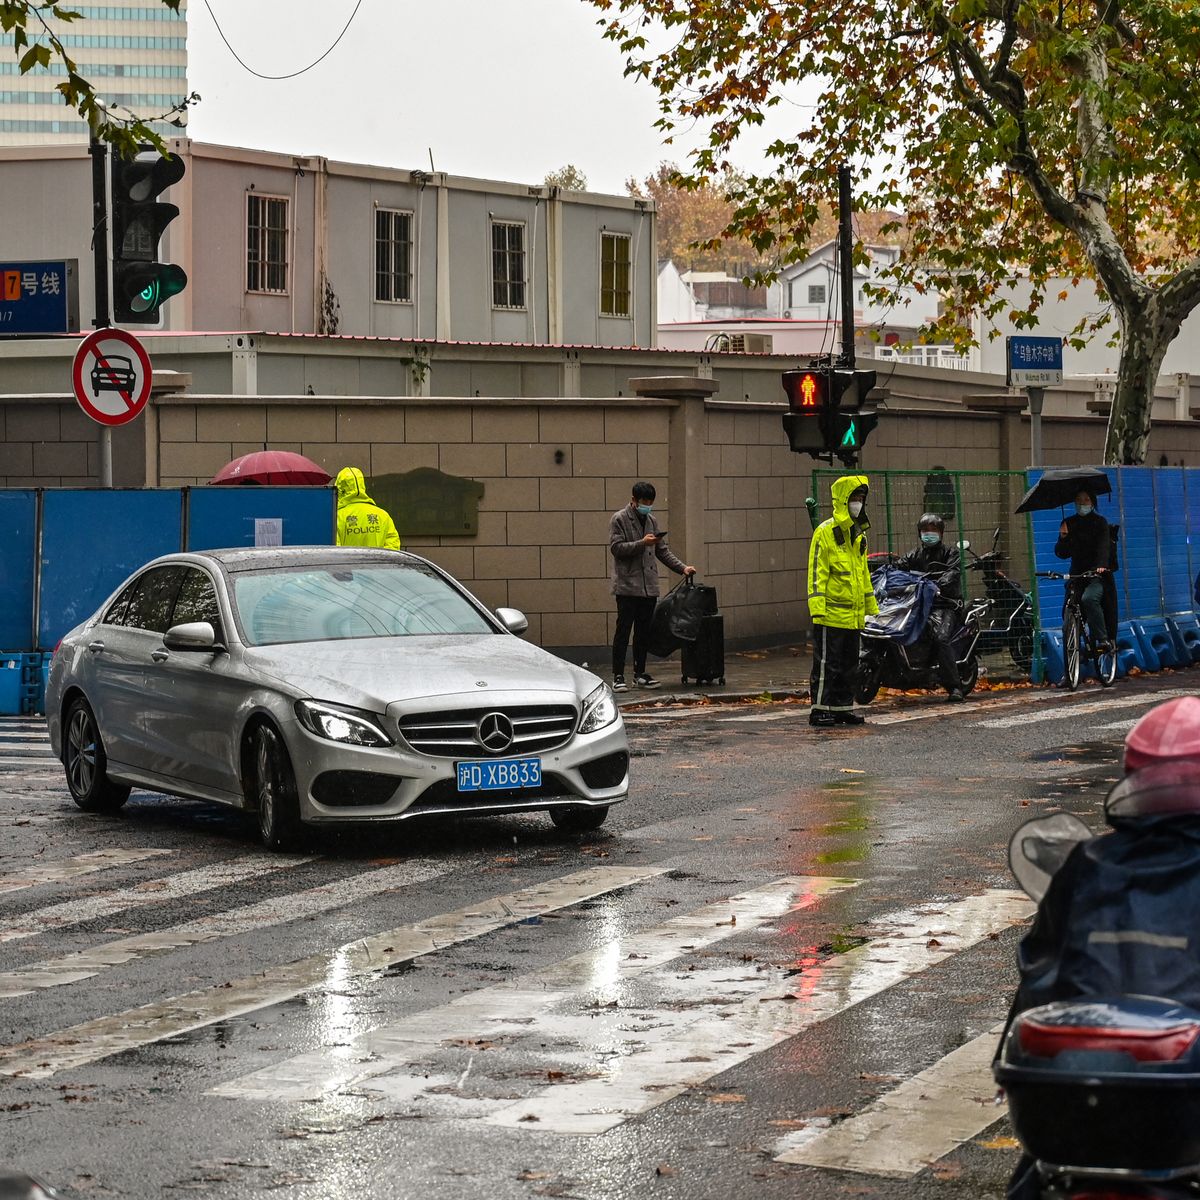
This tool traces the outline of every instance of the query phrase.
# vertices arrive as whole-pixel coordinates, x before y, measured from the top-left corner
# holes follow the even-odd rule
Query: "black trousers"
[[[950,643],[956,626],[956,615],[952,610],[944,608],[935,608],[929,615],[928,631],[933,645],[940,680],[947,693],[961,688],[961,680],[956,655]]]
[[[623,675],[627,649],[631,630],[633,635],[634,674],[641,674],[646,672],[647,646],[652,620],[657,602],[656,597],[616,596],[617,620],[613,643],[613,675]]]
[[[858,631],[816,624],[814,628],[814,651],[811,681],[812,710],[847,711],[853,708],[855,683],[859,658],[860,636]]]

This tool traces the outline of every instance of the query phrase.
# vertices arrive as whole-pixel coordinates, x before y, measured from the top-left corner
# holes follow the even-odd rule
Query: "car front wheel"
[[[554,809],[549,812],[555,827],[566,833],[584,833],[596,831],[604,824],[609,812],[608,805],[599,807],[585,807]]]
[[[66,713],[63,758],[69,790],[75,803],[80,809],[90,812],[111,812],[120,808],[130,796],[131,787],[111,782],[107,775],[107,758],[94,714],[86,700],[80,696],[73,700]]]
[[[297,845],[303,834],[295,775],[286,749],[278,733],[271,726],[261,725],[254,734],[254,768],[253,795],[257,810],[259,833],[262,843],[271,850],[286,851]]]

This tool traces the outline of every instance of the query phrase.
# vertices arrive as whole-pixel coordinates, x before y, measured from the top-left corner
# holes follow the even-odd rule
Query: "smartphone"
[[[661,540],[666,538],[668,534],[668,530],[659,530],[655,535],[657,539]]]

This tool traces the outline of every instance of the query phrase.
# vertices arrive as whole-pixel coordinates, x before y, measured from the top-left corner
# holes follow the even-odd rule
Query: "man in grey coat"
[[[631,502],[612,516],[610,522],[611,582],[617,605],[617,621],[613,644],[613,691],[626,691],[624,667],[630,633],[633,632],[634,683],[646,689],[660,686],[646,671],[647,643],[654,611],[659,594],[658,559],[678,575],[694,575],[695,568],[682,562],[666,545],[666,532],[660,530],[652,512],[656,491],[652,484],[642,481],[633,485]]]

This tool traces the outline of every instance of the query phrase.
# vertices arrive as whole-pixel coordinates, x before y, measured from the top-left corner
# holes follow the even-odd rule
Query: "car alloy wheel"
[[[259,833],[263,844],[270,849],[285,850],[295,846],[304,831],[300,819],[295,778],[286,750],[274,728],[263,724],[255,733],[255,782],[254,793],[258,814]]]
[[[95,812],[113,811],[121,807],[128,798],[131,789],[127,786],[114,783],[107,777],[107,760],[95,717],[88,703],[81,697],[77,697],[68,709],[65,721],[63,760],[69,790],[76,805],[84,811]]]

